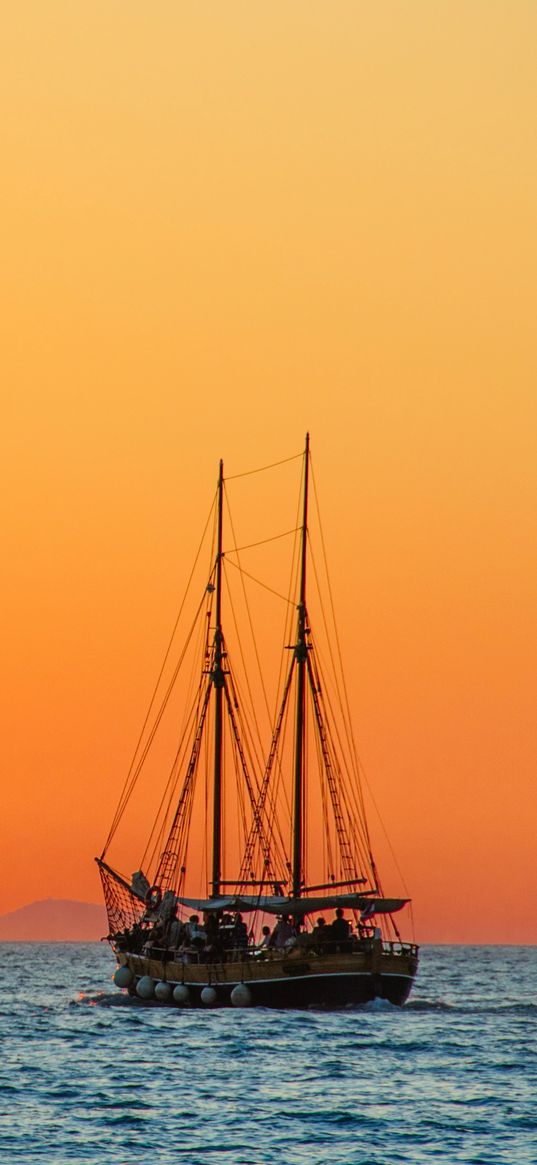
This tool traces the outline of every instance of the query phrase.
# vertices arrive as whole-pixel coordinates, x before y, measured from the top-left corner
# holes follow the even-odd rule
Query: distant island
[[[109,932],[105,909],[100,905],[72,900],[53,899],[49,898],[29,904],[9,913],[0,915],[0,941],[20,942],[25,941],[98,941]]]

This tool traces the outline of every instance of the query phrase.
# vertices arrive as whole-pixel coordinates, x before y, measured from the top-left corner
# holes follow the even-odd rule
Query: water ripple
[[[96,944],[3,945],[1,1005],[2,1057],[0,1064],[0,1161],[23,1165],[126,1165],[205,1165],[214,1160],[220,1165],[402,1165],[534,1165],[537,1128],[537,952],[532,948],[428,948],[424,952],[415,994],[403,1010],[381,1001],[343,1012],[190,1011],[147,1005],[110,987],[113,962],[107,948]]]

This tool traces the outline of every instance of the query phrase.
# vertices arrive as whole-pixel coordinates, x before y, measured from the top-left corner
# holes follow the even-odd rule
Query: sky
[[[425,942],[536,942],[536,507],[537,97],[537,9],[532,0],[414,0],[220,4],[29,1],[5,7],[0,20],[1,184],[0,347],[0,501],[3,569],[0,583],[2,782],[0,912],[46,897],[100,900],[94,856],[101,851],[214,490],[220,456],[231,474],[297,454],[310,433],[361,757],[410,895],[417,938]]]

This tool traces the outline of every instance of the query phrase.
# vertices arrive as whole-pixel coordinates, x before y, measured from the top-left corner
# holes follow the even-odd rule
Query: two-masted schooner
[[[237,605],[223,579],[226,567],[240,575],[240,599],[254,634],[246,587],[260,581],[243,567],[244,548],[237,545],[231,520],[232,544],[224,545],[224,501],[227,496],[222,461],[212,509],[213,533],[208,569],[186,641],[199,660],[181,694],[182,710],[172,715],[171,761],[164,773],[156,813],[141,809],[129,838],[147,828],[151,838],[132,877],[119,872],[109,853],[157,739],[188,654],[185,646],[174,664],[169,647],[166,659],[172,673],[157,686],[103,853],[98,859],[109,923],[109,939],[117,959],[114,983],[142,1000],[183,1007],[258,1006],[302,1008],[347,1006],[381,998],[400,1005],[407,999],[419,963],[416,944],[401,939],[394,916],[409,902],[407,898],[385,896],[372,852],[350,714],[336,640],[322,607],[320,619],[326,632],[322,647],[313,630],[309,599],[311,458],[308,435],[301,463],[298,515],[292,531],[293,553],[285,606],[278,699],[265,736],[256,735],[249,720],[259,721],[260,686],[250,682],[242,646],[235,657],[224,628],[224,609],[229,596],[229,623],[238,628]],[[277,637],[270,618],[261,627],[266,645]]]

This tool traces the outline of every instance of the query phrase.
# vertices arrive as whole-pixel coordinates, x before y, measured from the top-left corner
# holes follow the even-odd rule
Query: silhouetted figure
[[[336,908],[336,917],[330,927],[330,936],[337,950],[341,952],[349,951],[351,949],[350,934],[350,923],[344,918],[342,908]]]
[[[248,932],[247,927],[242,918],[242,914],[236,914],[233,930],[233,944],[235,948],[242,949],[246,949],[248,942]]]
[[[331,935],[331,927],[327,927],[325,917],[318,917],[312,935],[314,946],[320,953],[326,952],[330,945]]]
[[[290,921],[288,915],[283,915],[274,928],[269,941],[269,946],[277,950],[283,950],[289,941],[295,937],[295,930]]]

